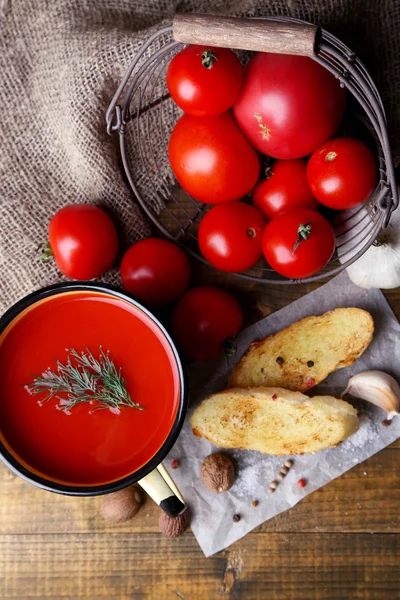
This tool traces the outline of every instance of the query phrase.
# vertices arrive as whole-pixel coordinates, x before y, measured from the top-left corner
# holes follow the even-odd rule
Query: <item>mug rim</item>
[[[23,311],[40,300],[62,293],[68,292],[91,291],[108,294],[128,302],[143,312],[157,327],[161,331],[169,345],[174,356],[178,372],[180,387],[177,412],[171,429],[166,439],[153,457],[139,469],[126,477],[105,484],[89,486],[62,484],[36,474],[25,467],[7,449],[0,439],[0,458],[7,467],[23,479],[41,489],[70,496],[96,496],[118,491],[138,482],[155,469],[164,459],[173,446],[182,428],[186,414],[188,402],[187,375],[180,355],[170,335],[164,326],[154,314],[133,295],[114,286],[109,284],[86,281],[80,282],[64,282],[51,285],[41,288],[25,296],[9,308],[0,318],[0,334]]]

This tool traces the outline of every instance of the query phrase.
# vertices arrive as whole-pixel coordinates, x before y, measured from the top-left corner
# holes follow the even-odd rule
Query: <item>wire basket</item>
[[[379,180],[375,191],[363,206],[336,214],[333,223],[336,239],[336,252],[324,269],[315,275],[301,280],[284,278],[273,270],[263,259],[253,268],[236,276],[267,283],[301,283],[319,280],[336,274],[359,258],[375,240],[382,228],[387,226],[392,212],[398,205],[397,189],[388,137],[385,112],[377,89],[365,67],[352,51],[333,35],[308,23],[291,18],[269,17],[258,19],[240,19],[189,14],[176,16],[172,25],[161,29],[155,33],[143,44],[130,65],[109,106],[106,117],[108,134],[118,132],[122,161],[128,181],[143,210],[165,236],[184,247],[189,253],[205,263],[197,243],[198,224],[210,206],[194,199],[180,188],[171,169],[168,158],[168,141],[175,124],[182,113],[170,98],[166,84],[166,73],[170,59],[187,44],[198,44],[231,48],[236,50],[244,65],[253,51],[275,52],[308,56],[329,70],[352,95],[347,122],[352,133],[368,142],[373,148],[378,161]]]

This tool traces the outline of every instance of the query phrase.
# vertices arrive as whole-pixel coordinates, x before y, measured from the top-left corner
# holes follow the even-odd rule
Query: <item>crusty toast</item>
[[[211,396],[203,401],[195,410],[190,420],[194,435],[204,437],[217,446],[224,448],[236,448],[253,450],[272,455],[286,455],[312,453],[336,445],[358,430],[359,425],[356,409],[346,402],[329,396],[319,396],[311,399],[303,394],[278,388],[266,388],[261,387],[249,389],[231,388]]]
[[[264,339],[253,343],[233,371],[229,379],[229,386],[247,388],[261,386],[276,386],[295,391],[304,391],[316,385],[337,369],[350,365],[362,354],[372,340],[374,329],[373,319],[369,313],[359,308],[339,308],[318,316],[307,317]]]

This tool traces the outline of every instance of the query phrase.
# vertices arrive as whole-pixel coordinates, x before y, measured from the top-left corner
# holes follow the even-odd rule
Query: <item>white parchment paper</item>
[[[265,521],[292,507],[304,497],[368,458],[400,437],[400,417],[394,419],[389,428],[382,425],[385,413],[368,404],[352,402],[359,408],[360,428],[358,432],[339,446],[316,454],[294,457],[294,465],[273,495],[267,494],[268,485],[276,476],[285,459],[264,455],[255,451],[224,450],[237,464],[238,474],[235,484],[226,494],[216,494],[206,489],[199,477],[200,467],[204,457],[219,449],[204,439],[194,437],[188,420],[196,405],[207,396],[225,387],[229,371],[245,352],[252,341],[273,333],[306,316],[321,314],[334,308],[355,306],[366,309],[372,314],[375,324],[375,337],[370,346],[355,364],[331,374],[322,384],[310,391],[310,396],[325,393],[339,396],[351,375],[365,370],[374,369],[386,371],[400,381],[400,326],[380,290],[364,290],[353,285],[344,272],[320,288],[244,330],[237,337],[237,353],[228,366],[225,356],[212,363],[197,363],[189,370],[190,404],[187,419],[178,440],[166,461],[166,465],[191,508],[192,514],[191,527],[205,555],[209,556],[225,548]],[[171,470],[169,464],[174,457],[180,460],[179,469]],[[301,489],[295,484],[301,477],[307,479],[307,486]],[[236,512],[242,516],[237,524],[231,519]],[[253,499],[260,500],[256,509],[250,505]]]

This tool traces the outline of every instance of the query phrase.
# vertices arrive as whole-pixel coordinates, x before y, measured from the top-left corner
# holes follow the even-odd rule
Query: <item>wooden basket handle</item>
[[[198,14],[177,14],[173,22],[173,36],[175,41],[190,44],[206,45],[246,50],[308,56],[313,56],[315,41],[318,29],[315,25],[304,23],[296,23],[257,19],[247,19]]]

